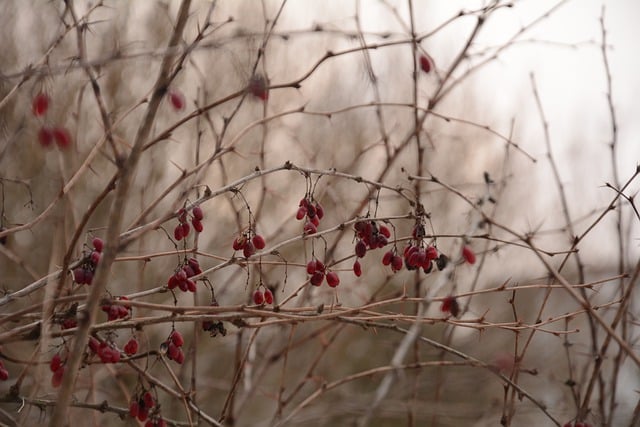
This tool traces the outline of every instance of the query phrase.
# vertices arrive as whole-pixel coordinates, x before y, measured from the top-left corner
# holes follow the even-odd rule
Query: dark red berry
[[[182,225],[180,224],[179,224],[175,227],[174,232],[174,238],[178,241],[182,240],[183,236],[184,237]]]
[[[331,271],[330,272],[326,274],[326,278],[327,284],[331,287],[336,287],[339,285],[340,281],[339,277],[336,272]]]
[[[317,227],[312,222],[308,221],[307,221],[304,226],[303,231],[305,235],[311,235],[316,233],[317,231]]]
[[[54,135],[52,129],[48,127],[44,126],[42,127],[41,127],[38,133],[38,139],[40,143],[43,147],[48,147],[52,144],[54,139]]]
[[[250,241],[246,241],[244,246],[243,249],[243,254],[245,258],[249,258],[251,256],[255,253],[255,248],[254,244]]]
[[[264,299],[266,304],[273,304],[274,297],[273,294],[270,289],[266,289],[264,292]]]
[[[391,233],[389,229],[389,228],[384,225],[380,225],[379,227],[379,231],[383,236],[387,238],[387,239],[391,237]]]
[[[324,216],[324,211],[322,207],[319,203],[316,203],[315,207],[316,215],[320,221]]]
[[[184,339],[182,335],[179,331],[173,331],[170,338],[173,343],[174,344],[178,347],[182,347],[184,344]]]
[[[183,237],[187,237],[188,236],[190,231],[190,227],[188,223],[186,222],[185,222],[181,224],[182,229],[182,233]]]
[[[33,98],[32,105],[32,111],[35,116],[43,116],[47,112],[50,100],[47,94],[41,92]]]
[[[233,243],[232,246],[235,251],[243,249],[247,240],[245,236],[240,236],[236,238]]]
[[[176,89],[173,89],[168,92],[169,99],[174,109],[178,111],[183,109],[185,105],[185,100],[184,96],[180,91]]]
[[[95,250],[96,251],[101,253],[103,251],[104,243],[102,239],[98,237],[94,237],[92,241],[92,244]]]
[[[296,219],[299,220],[301,220],[306,216],[307,212],[307,211],[306,207],[302,206],[300,206],[297,211],[296,215]]]
[[[353,271],[356,276],[359,277],[362,275],[362,270],[361,265],[357,259],[354,263],[353,267]]]
[[[138,351],[139,344],[136,338],[132,337],[126,344],[124,347],[124,352],[128,355],[130,356],[136,354]]]
[[[255,290],[253,296],[253,300],[256,305],[260,305],[264,303],[265,299],[264,293],[260,290]]]
[[[386,266],[390,265],[393,258],[394,257],[394,253],[391,251],[387,251],[383,256],[382,260],[382,264]]]
[[[256,74],[251,77],[248,88],[249,92],[254,96],[264,101],[268,100],[268,89],[266,79],[261,74]]]
[[[459,305],[455,297],[451,296],[447,296],[443,301],[441,307],[441,311],[444,312],[448,312],[455,317],[457,317],[459,313]]]
[[[316,260],[312,260],[308,262],[306,266],[306,270],[309,275],[313,275],[316,271],[317,267],[316,266]]]
[[[402,268],[403,263],[402,258],[398,255],[394,255],[391,262],[391,266],[393,271],[400,271]]]
[[[252,238],[252,242],[256,249],[261,250],[266,246],[266,243],[264,237],[258,234],[257,234]]]
[[[474,264],[476,262],[476,258],[475,254],[471,248],[469,246],[465,245],[462,249],[462,256],[466,262],[470,264]]]
[[[425,55],[421,55],[419,59],[420,63],[420,66],[423,72],[428,73],[429,73],[431,69],[431,65],[429,60]]]
[[[131,401],[129,408],[129,414],[132,418],[136,418],[138,414],[139,410],[139,406],[137,400],[135,400],[135,399]]]
[[[92,251],[90,255],[91,263],[92,261],[93,265],[97,265],[99,262],[101,258],[101,253],[98,251]]]
[[[192,213],[194,218],[201,221],[204,217],[202,208],[199,206],[194,206],[192,209]]]
[[[191,222],[193,227],[196,232],[201,233],[203,230],[203,225],[201,221],[195,218],[193,218]]]
[[[356,243],[355,248],[355,253],[357,257],[362,258],[366,255],[367,248],[366,245],[363,240],[360,240]]]
[[[53,137],[56,143],[60,149],[65,149],[69,147],[71,143],[71,136],[69,132],[64,128],[57,127],[52,129]]]
[[[316,271],[312,276],[310,280],[310,283],[314,286],[319,286],[321,285],[324,278],[324,273],[320,271]]]
[[[155,401],[151,392],[147,391],[146,391],[143,396],[143,401],[146,408],[153,408],[155,405]]]
[[[77,267],[73,270],[73,274],[74,280],[77,284],[86,284],[86,280],[85,269],[82,267]]]
[[[61,355],[58,353],[53,356],[53,357],[50,362],[50,368],[51,372],[56,372],[62,365]]]
[[[62,381],[64,373],[64,366],[62,366],[54,372],[52,376],[51,383],[52,387],[57,388],[62,384]]]

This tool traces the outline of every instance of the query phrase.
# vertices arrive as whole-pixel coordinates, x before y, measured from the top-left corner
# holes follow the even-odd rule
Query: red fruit
[[[306,216],[307,212],[307,211],[306,207],[302,206],[300,206],[297,211],[296,215],[296,219],[299,220],[301,220]]]
[[[268,100],[268,90],[267,83],[264,77],[259,74],[255,74],[257,75],[252,76],[249,82],[248,91],[254,96],[264,101]]]
[[[93,278],[94,274],[93,271],[84,269],[86,270],[84,271],[85,277],[85,281],[84,283],[88,285],[91,285]]]
[[[130,356],[136,354],[138,351],[139,346],[138,342],[136,338],[132,337],[127,343],[124,347],[124,350],[126,354]]]
[[[305,197],[300,200],[299,205],[301,207],[303,207],[308,208],[306,207],[310,204],[309,200]]]
[[[197,259],[195,258],[189,258],[188,263],[189,267],[190,266],[194,273],[195,274],[193,275],[202,273],[202,271],[199,265],[199,263]]]
[[[182,335],[179,331],[173,331],[173,333],[171,335],[171,341],[178,347],[182,347],[184,344],[184,339]]]
[[[183,237],[184,237],[188,236],[190,231],[190,227],[188,223],[186,222],[185,222],[181,224]]]
[[[94,237],[92,241],[92,244],[95,250],[96,251],[100,253],[103,251],[104,243],[102,239],[97,237]]]
[[[183,109],[185,105],[185,100],[184,96],[180,91],[176,89],[173,89],[168,92],[169,99],[171,103],[175,110],[179,110],[178,111]]]
[[[379,232],[388,239],[389,238],[391,237],[391,233],[389,229],[384,225],[380,225],[379,228]]]
[[[52,358],[50,362],[50,368],[51,372],[56,372],[62,366],[62,362],[61,357],[59,353],[56,353]]]
[[[319,203],[316,203],[315,207],[316,215],[320,221],[324,216],[324,211],[322,207]]]
[[[100,344],[98,340],[94,337],[90,337],[88,342],[88,346],[91,351],[95,354],[97,354],[99,349]]]
[[[306,270],[309,275],[313,275],[316,271],[317,267],[316,266],[316,261],[314,260],[312,260],[307,263]]]
[[[0,381],[6,381],[9,377],[9,372],[4,368],[0,368]]]
[[[53,137],[56,143],[60,149],[64,149],[68,147],[71,143],[71,136],[69,132],[64,128],[57,127],[52,129]]]
[[[143,401],[146,408],[153,408],[155,405],[155,401],[151,393],[152,392],[146,391],[143,396]]]
[[[243,254],[245,258],[249,258],[251,256],[255,253],[255,248],[254,244],[250,241],[246,241],[244,246],[243,249]]]
[[[86,283],[86,279],[85,270],[83,267],[77,267],[73,270],[73,274],[74,280],[77,284],[84,284]]]
[[[426,250],[426,257],[428,261],[435,260],[439,257],[437,250],[434,246],[429,246]]]
[[[403,262],[401,257],[397,255],[394,255],[391,261],[391,266],[393,271],[400,271],[402,268]]]
[[[357,259],[354,263],[353,267],[353,271],[356,276],[359,277],[362,275],[362,269],[360,264],[358,260]]]
[[[174,238],[178,241],[182,240],[183,236],[184,238],[183,229],[180,223],[175,227],[174,232]]]
[[[383,256],[382,260],[382,264],[386,266],[390,265],[394,255],[392,251],[387,251]]]
[[[68,317],[63,320],[62,325],[61,324],[62,329],[69,329],[73,328],[77,326],[77,322],[76,318],[72,317]]]
[[[187,279],[185,283],[186,283],[186,287],[189,292],[196,292],[197,288],[196,284],[193,280],[189,279]]]
[[[307,217],[310,219],[314,218],[316,215],[316,211],[315,206],[311,205],[313,204],[308,204],[307,209]]]
[[[99,262],[101,258],[101,253],[97,251],[92,251],[91,256],[90,254],[91,262],[95,265],[97,265]]]
[[[201,207],[199,206],[194,206],[192,209],[192,214],[194,218],[200,221],[204,218],[203,211]]]
[[[454,317],[457,317],[459,313],[459,305],[455,297],[451,296],[447,296],[443,301],[441,307],[441,311],[443,312],[447,312],[451,313]]]
[[[475,254],[472,249],[468,246],[464,245],[462,249],[462,256],[465,260],[466,262],[470,264],[474,264],[476,262],[476,258]]]
[[[139,406],[137,401],[136,400],[132,400],[129,407],[129,414],[132,418],[136,418],[139,412]]]
[[[140,422],[147,420],[148,415],[149,411],[148,408],[144,407],[140,407],[137,418]]]
[[[305,235],[311,235],[316,233],[317,231],[317,227],[312,222],[308,221],[307,221],[304,226],[303,231]]]
[[[203,230],[203,225],[201,221],[195,218],[193,218],[191,222],[191,223],[193,227],[196,232],[201,233]]]
[[[321,285],[324,278],[324,273],[320,271],[316,271],[312,276],[310,280],[310,283],[314,286],[319,286]]]
[[[54,372],[52,376],[51,383],[52,387],[56,388],[59,387],[62,383],[62,381],[64,373],[64,366],[62,366]],[[1,375],[1,370],[0,373]]]
[[[256,249],[261,250],[262,248],[263,250],[266,245],[266,243],[264,237],[258,234],[257,234],[253,237],[252,242]]]
[[[176,276],[175,274],[171,276],[170,276],[167,283],[168,289],[173,289],[179,286],[179,280]]]
[[[53,131],[48,127],[44,126],[42,127],[41,127],[38,133],[38,139],[40,143],[43,147],[50,147],[54,139],[54,136]]]
[[[43,116],[47,111],[49,104],[49,98],[47,94],[41,92],[33,98],[32,105],[32,111],[35,116]]]
[[[318,227],[320,222],[318,217],[316,214],[314,217],[310,219],[310,221],[316,228]]]
[[[240,236],[236,238],[233,243],[232,246],[235,251],[243,249],[247,240],[245,236]]]
[[[324,264],[319,260],[316,260],[316,270],[324,273],[326,268]]]
[[[253,295],[253,300],[256,305],[260,305],[264,303],[265,299],[264,294],[262,291],[258,290],[256,290]]]
[[[356,243],[355,248],[355,253],[357,257],[362,258],[366,255],[367,248],[366,245],[363,240],[360,240]]]
[[[420,63],[420,66],[423,72],[428,73],[429,73],[431,69],[431,65],[429,60],[425,55],[421,55],[419,59]]]
[[[184,354],[182,350],[182,349],[179,348],[177,353],[174,359],[178,364],[182,364],[184,361]]]
[[[273,304],[274,297],[272,292],[268,289],[267,288],[264,292],[264,299],[266,304]]]
[[[335,272],[331,271],[332,272],[327,273],[326,278],[327,283],[330,287],[334,287],[334,288],[338,286],[340,282],[339,276]]]

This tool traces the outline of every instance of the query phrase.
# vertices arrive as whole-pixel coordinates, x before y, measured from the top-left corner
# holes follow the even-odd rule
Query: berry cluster
[[[331,271],[326,272],[326,267],[320,260],[314,259],[307,263],[306,269],[307,273],[311,276],[310,281],[311,285],[316,286],[320,286],[323,280],[326,280],[326,282],[329,286],[334,288],[338,286],[340,282],[339,276],[335,272]]]
[[[274,297],[272,291],[266,287],[264,291],[263,292],[260,288],[256,290],[255,289],[253,296],[253,300],[256,305],[261,305],[265,303],[271,305],[269,304],[273,304]]]
[[[444,313],[449,312],[452,316],[457,317],[458,315],[460,310],[459,305],[455,297],[451,296],[447,296],[442,302],[440,310]]]
[[[173,275],[169,277],[167,284],[169,289],[175,289],[176,287],[185,292],[196,292],[196,283],[190,278],[202,273],[198,260],[194,258],[189,258],[181,267],[180,265]]]
[[[94,337],[90,337],[88,345],[91,351],[99,357],[102,363],[118,363],[121,357],[120,352],[115,346],[115,344],[104,341],[99,341]]]
[[[174,232],[174,238],[179,241],[188,236],[190,232],[191,228],[188,221],[188,213],[186,209],[182,208],[178,214],[178,218],[179,224],[175,227]],[[195,231],[199,233],[203,231],[203,225],[201,221],[204,217],[202,209],[200,206],[194,206],[191,211],[191,224]]]
[[[244,258],[248,258],[254,254],[257,250],[261,250],[265,248],[266,242],[263,236],[259,234],[258,235],[252,227],[249,230],[243,233],[239,236],[233,241],[232,247],[235,251],[242,250]]]
[[[156,402],[152,395],[150,391],[145,390],[133,397],[130,403],[129,410],[129,415],[133,418],[137,418],[140,422],[147,420],[151,409],[156,406]]]
[[[60,354],[61,353],[56,353],[52,358],[49,364],[50,369],[53,374],[51,379],[51,383],[52,387],[56,388],[60,386],[62,382],[63,375],[65,370],[64,363]]]
[[[109,322],[110,321],[127,318],[130,313],[130,308],[121,305],[106,303],[101,306],[101,310],[107,314]],[[129,299],[125,296],[121,296],[117,298],[122,301],[126,301]]]
[[[131,356],[137,353],[139,348],[139,344],[137,339],[135,338],[137,337],[131,337],[124,347],[124,352],[129,356]]]
[[[356,241],[355,250],[356,259],[352,268],[354,273],[358,277],[360,277],[362,273],[362,268],[358,258],[364,258],[368,250],[373,250],[385,247],[388,243],[388,239],[392,236],[389,228],[384,225],[377,225],[375,221],[369,220],[355,222],[354,226],[355,232],[358,240]],[[384,258],[382,263],[385,263]],[[390,265],[388,263],[384,265]]]
[[[9,378],[9,374],[7,369],[5,368],[3,363],[1,359],[0,362],[0,381],[5,381]]]
[[[167,339],[163,344],[166,349],[166,353],[169,359],[175,361],[179,364],[182,364],[184,361],[184,354],[182,350],[182,346],[184,345],[184,341],[183,337],[181,333],[175,330],[174,329]]]
[[[43,147],[50,147],[54,141],[61,150],[69,147],[71,143],[71,136],[67,129],[60,127],[52,127],[45,125],[43,125],[38,132],[38,140]],[[34,97],[32,101],[32,113],[37,117],[43,117],[48,111],[50,100],[49,96],[45,93],[41,92]]]
[[[104,247],[104,243],[101,238],[95,237],[92,241],[93,249],[89,254],[85,256],[80,266],[76,267],[73,271],[73,277],[75,282],[80,285],[85,284],[90,285],[92,282],[95,270],[101,258],[102,251]]]
[[[298,209],[296,215],[296,220],[302,220],[306,217],[307,219],[304,224],[303,229],[305,235],[316,234],[320,221],[324,216],[324,211],[322,207],[319,203],[315,202],[309,197],[306,197],[300,200]]]

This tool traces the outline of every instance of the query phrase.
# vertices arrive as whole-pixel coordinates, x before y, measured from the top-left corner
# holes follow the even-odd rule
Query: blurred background
[[[20,425],[48,419],[57,393],[50,383],[48,359],[67,348],[66,337],[25,338],[14,331],[42,318],[41,306],[55,281],[14,299],[15,293],[62,268],[66,252],[81,260],[94,236],[103,237],[111,212],[112,193],[97,201],[117,169],[113,151],[129,152],[143,117],[163,56],[177,53],[175,75],[168,92],[184,96],[184,108],[174,108],[168,97],[159,108],[124,211],[124,233],[202,200],[204,231],[185,246],[172,240],[174,217],[136,239],[119,253],[107,287],[109,295],[169,306],[210,306],[213,294],[221,307],[248,304],[257,285],[270,288],[285,311],[321,306],[328,312],[380,302],[379,306],[333,318],[268,323],[278,317],[249,315],[250,328],[224,318],[227,335],[211,337],[198,322],[178,321],[174,326],[185,335],[186,363],[164,366],[154,354],[133,363],[172,390],[188,391],[202,410],[224,425],[327,425],[418,426],[559,425],[576,420],[598,425],[633,425],[638,419],[638,368],[615,343],[608,345],[604,329],[555,281],[550,269],[558,270],[582,295],[637,353],[637,299],[633,292],[638,251],[638,214],[632,199],[637,191],[639,60],[637,53],[639,3],[632,1],[302,1],[192,1],[188,22],[177,51],[166,50],[181,1],[4,1],[0,18],[0,170],[2,230],[9,230],[0,251],[0,347],[10,378],[0,383],[2,423]],[[163,415],[173,425],[215,425],[127,364],[97,364],[89,356],[75,383],[74,402],[110,405],[105,412],[75,404],[72,413],[97,425],[138,425],[124,413],[141,384],[155,392]],[[353,275],[355,236],[350,221],[361,215],[390,221],[401,253],[415,224],[416,202],[424,206],[427,240],[456,265],[445,273],[393,272],[379,262],[386,248],[370,252],[362,260],[363,276]],[[165,284],[186,252],[197,255],[212,288],[201,282],[196,294],[166,292]],[[120,348],[136,335],[144,352],[157,349],[172,329],[171,319],[119,330],[103,337]],[[421,305],[425,311],[420,334],[481,361],[473,362],[418,340],[400,362],[413,365],[389,375],[392,358],[407,335],[393,328],[410,328]],[[234,238],[251,228],[266,237],[268,254],[251,264],[230,263]],[[300,239],[303,223],[294,219],[299,200],[309,194],[325,208],[320,231],[336,228],[317,239]],[[340,287],[309,287],[304,265],[315,257],[327,263],[341,278]],[[69,148],[43,147],[38,132],[44,126],[66,128],[73,142]],[[280,167],[287,161],[302,170],[282,170],[246,179],[228,191],[217,191],[257,171]],[[34,117],[31,102],[41,92],[51,98],[46,116]],[[445,296],[456,295],[462,310],[457,319],[440,310]],[[474,266],[462,263],[461,246],[471,246],[479,259]],[[164,309],[135,307],[132,319],[158,316]],[[86,293],[66,275],[61,295]],[[509,378],[538,402],[507,386],[496,372]],[[15,382],[26,405],[20,409],[10,388]],[[70,302],[58,302],[54,312],[69,310]],[[626,181],[624,196],[608,207]],[[528,246],[530,241],[543,251],[540,257]],[[415,300],[394,301],[403,293]],[[95,203],[85,225],[81,219]],[[392,381],[384,394],[384,377]],[[107,122],[114,142],[107,140]]]

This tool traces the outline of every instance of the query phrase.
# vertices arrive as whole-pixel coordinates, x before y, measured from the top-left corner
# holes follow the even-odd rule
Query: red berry
[[[54,139],[54,136],[53,131],[48,127],[44,126],[42,127],[41,127],[38,133],[38,139],[40,143],[43,147],[50,147]]]
[[[4,368],[0,368],[0,381],[6,381],[9,377],[9,372]]]
[[[201,221],[204,217],[202,209],[200,206],[194,206],[192,209],[192,213],[194,218]]]
[[[32,111],[35,116],[43,116],[47,111],[49,104],[50,99],[46,93],[41,92],[33,98],[32,105]]]
[[[324,216],[324,211],[322,207],[319,203],[316,203],[315,207],[316,215],[320,221]]]
[[[443,301],[441,307],[441,311],[443,312],[447,312],[451,313],[454,317],[457,317],[459,313],[459,305],[455,297],[451,296],[447,296]]]
[[[185,283],[186,283],[186,289],[190,292],[196,292],[197,288],[196,284],[193,280],[189,279],[187,279]]]
[[[63,320],[62,325],[61,324],[62,329],[69,329],[74,328],[77,326],[77,322],[76,318],[72,317],[68,317]]]
[[[261,250],[266,246],[266,243],[264,237],[258,234],[257,234],[253,237],[252,242],[256,249]]]
[[[272,292],[268,289],[267,288],[264,292],[264,299],[266,304],[273,304],[274,297]]]
[[[316,214],[314,217],[310,219],[310,222],[316,227],[318,227],[320,222],[318,217]]]
[[[429,60],[425,55],[421,55],[419,59],[420,63],[420,66],[423,72],[428,73],[429,73],[431,69],[431,65]]]
[[[317,267],[316,266],[316,261],[314,260],[312,260],[307,263],[306,270],[309,275],[313,275],[316,271]]]
[[[353,267],[353,271],[356,276],[359,277],[362,275],[362,270],[361,265],[357,259],[354,263]]]
[[[264,77],[259,74],[255,74],[257,75],[252,76],[249,82],[248,88],[250,93],[254,96],[264,101],[268,100],[268,90],[267,83]]]
[[[255,253],[255,248],[254,244],[250,241],[246,241],[244,246],[243,249],[243,254],[245,258],[249,258],[251,256]]]
[[[62,381],[64,373],[64,366],[62,366],[54,372],[52,376],[51,383],[52,387],[56,388],[60,386],[62,383]]]
[[[188,236],[190,231],[190,227],[188,223],[186,222],[185,222],[181,224],[183,237],[187,237]]]
[[[136,418],[138,414],[139,410],[139,406],[137,400],[135,400],[135,399],[131,401],[129,408],[129,414],[132,418]]]
[[[77,267],[73,270],[73,274],[74,280],[77,284],[86,284],[86,280],[85,269],[82,267]]]
[[[327,273],[326,278],[327,284],[331,287],[336,287],[339,285],[340,281],[339,277],[336,272],[330,271],[332,272]]]
[[[99,348],[100,344],[98,340],[94,337],[90,337],[88,342],[88,346],[91,351],[95,354],[98,353]]]
[[[173,89],[168,92],[169,99],[171,103],[175,110],[179,110],[178,111],[183,109],[185,105],[185,100],[184,96],[180,91],[176,89]]]
[[[86,268],[84,273],[85,275],[85,279],[84,283],[88,285],[91,285],[93,278],[94,274],[92,270],[88,270]]]
[[[310,280],[310,283],[314,286],[319,286],[321,285],[324,278],[324,273],[320,271],[316,271],[312,276]]]
[[[307,212],[307,211],[306,207],[302,206],[300,206],[297,211],[296,215],[296,219],[299,220],[301,220],[306,216]]]
[[[429,246],[426,250],[426,256],[427,260],[432,261],[430,260],[435,260],[439,257],[437,249],[433,246]]]
[[[203,226],[202,222],[194,217],[191,222],[193,227],[196,232],[201,233],[203,230]]]
[[[392,251],[387,251],[383,256],[382,260],[382,264],[386,266],[390,265],[394,255]]]
[[[389,229],[389,228],[384,225],[380,225],[379,228],[379,232],[388,239],[389,238],[391,237],[391,233]]]
[[[264,294],[262,291],[258,290],[256,290],[253,295],[253,300],[256,305],[260,305],[264,303],[265,299]]]
[[[183,236],[184,238],[183,229],[180,223],[175,227],[174,232],[174,238],[178,241],[182,240]]]
[[[101,258],[101,253],[98,251],[92,251],[92,252],[90,255],[91,262],[95,265],[97,265],[99,262]]]
[[[56,372],[62,365],[61,355],[58,353],[53,356],[53,357],[50,362],[50,368],[51,372]]]
[[[355,248],[355,253],[357,257],[362,258],[366,255],[367,248],[366,245],[363,240],[360,240],[356,243]]]
[[[151,392],[147,391],[146,391],[143,396],[143,401],[146,408],[153,408],[155,405],[155,401]]]
[[[56,143],[60,149],[64,149],[68,147],[71,143],[71,136],[69,132],[64,128],[57,127],[52,129],[53,137]]]
[[[171,341],[178,347],[182,347],[184,344],[184,339],[182,335],[179,331],[173,331],[173,333],[171,335]]]
[[[472,249],[468,246],[464,245],[462,249],[462,255],[466,262],[470,264],[474,264],[476,262],[476,258],[475,254]]]
[[[246,237],[244,236],[240,236],[236,238],[233,243],[232,246],[235,251],[243,249],[245,245],[246,241]]]
[[[317,231],[317,227],[312,222],[308,221],[307,221],[304,226],[303,231],[305,235],[311,235],[316,233]]]
[[[140,407],[137,418],[141,422],[146,420],[148,416],[149,411],[148,408],[144,407]]]
[[[126,354],[130,356],[136,354],[138,351],[139,344],[136,338],[132,337],[127,343],[124,347],[124,350]]]
[[[324,264],[319,260],[316,260],[316,270],[324,273],[326,268]]]
[[[179,347],[176,355],[174,359],[178,364],[182,364],[184,361],[184,356],[185,358],[183,351]]]
[[[98,237],[94,237],[92,241],[92,244],[95,250],[96,251],[100,253],[103,251],[104,243],[102,239]]]
[[[394,255],[391,261],[391,266],[393,271],[400,271],[402,268],[403,263],[402,258],[398,255]]]
[[[179,286],[179,280],[176,276],[175,274],[171,276],[170,276],[167,283],[168,289],[173,289]]]

